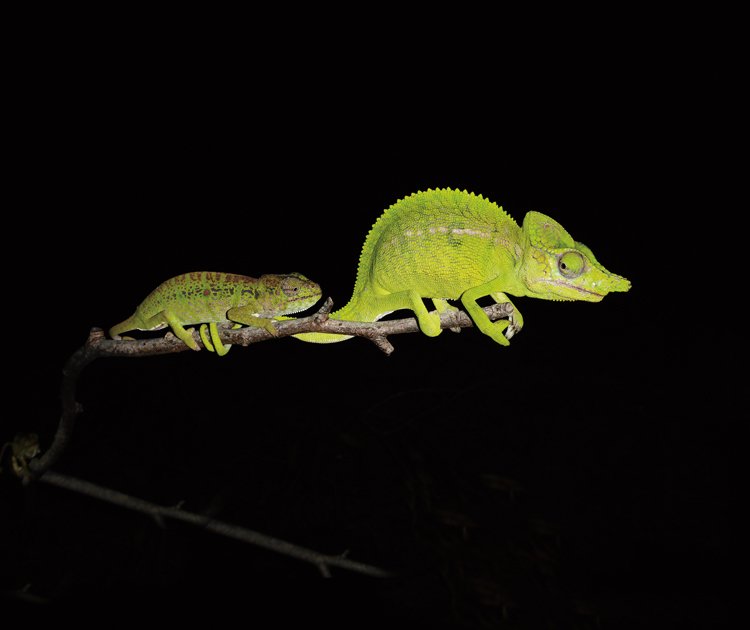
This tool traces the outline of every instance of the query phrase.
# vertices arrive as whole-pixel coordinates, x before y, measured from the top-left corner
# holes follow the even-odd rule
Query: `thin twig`
[[[324,577],[330,577],[330,567],[336,567],[375,577],[391,577],[391,573],[381,568],[348,559],[345,554],[337,555],[323,554],[249,529],[183,510],[179,507],[166,507],[76,478],[48,470],[38,479],[42,482],[82,494],[135,511],[149,515],[157,521],[166,518],[178,520],[192,524],[217,534],[261,547],[289,557],[304,561],[315,565]]]

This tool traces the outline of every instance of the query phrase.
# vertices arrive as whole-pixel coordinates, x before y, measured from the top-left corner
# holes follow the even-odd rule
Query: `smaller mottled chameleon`
[[[204,347],[222,357],[232,346],[221,344],[216,323],[232,322],[237,329],[242,324],[254,327],[261,327],[273,335],[277,334],[270,318],[306,310],[321,298],[320,286],[299,273],[263,275],[259,278],[218,272],[191,272],[174,277],[162,283],[144,299],[132,316],[111,328],[109,334],[114,339],[120,339],[120,333],[132,330],[158,330],[170,326],[177,337],[193,350],[200,349],[192,335],[193,328],[185,329],[184,325],[201,324],[199,331]],[[207,323],[210,336],[205,332]]]

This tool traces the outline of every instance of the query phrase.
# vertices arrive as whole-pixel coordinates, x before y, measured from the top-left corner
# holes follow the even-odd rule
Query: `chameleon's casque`
[[[410,195],[389,207],[375,223],[367,236],[361,253],[353,294],[347,305],[330,315],[332,319],[371,322],[399,309],[411,309],[416,314],[421,330],[431,337],[441,332],[438,312],[456,308],[445,300],[460,300],[478,328],[503,346],[523,325],[523,318],[515,307],[509,320],[491,322],[476,301],[488,295],[498,303],[510,301],[506,294],[554,300],[572,300],[599,301],[609,292],[630,290],[629,280],[608,271],[598,262],[589,248],[575,241],[559,223],[539,212],[527,212],[521,227],[499,206],[479,195],[452,189],[432,189]],[[346,340],[351,336],[323,333],[305,333],[294,336],[306,342],[331,343]],[[427,311],[422,298],[431,299],[438,313]]]

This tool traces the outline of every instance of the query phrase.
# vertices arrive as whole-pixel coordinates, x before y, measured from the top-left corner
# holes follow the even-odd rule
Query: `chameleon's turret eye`
[[[281,287],[283,294],[289,297],[293,297],[299,292],[300,286],[300,281],[297,277],[291,276],[287,276],[282,280]]]
[[[565,277],[571,279],[578,277],[583,273],[585,266],[585,261],[583,257],[580,253],[573,251],[569,251],[560,255],[558,259],[558,268],[561,274]]]

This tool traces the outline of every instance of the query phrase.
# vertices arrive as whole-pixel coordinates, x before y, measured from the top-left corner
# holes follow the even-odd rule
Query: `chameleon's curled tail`
[[[109,337],[113,339],[118,339],[120,334],[120,333],[135,330],[139,327],[140,321],[135,314],[125,320],[113,326],[109,330]]]
[[[353,338],[352,335],[343,335],[323,333],[300,333],[292,336],[297,339],[311,343],[326,344],[335,343]]]
[[[374,322],[389,313],[378,313],[370,312],[365,308],[353,297],[351,301],[345,306],[338,310],[330,314],[329,319],[356,322]],[[301,333],[293,335],[294,338],[310,343],[326,344],[335,343],[351,339],[354,335],[344,335],[325,333],[311,332],[313,333]],[[292,319],[284,317],[276,319]]]

